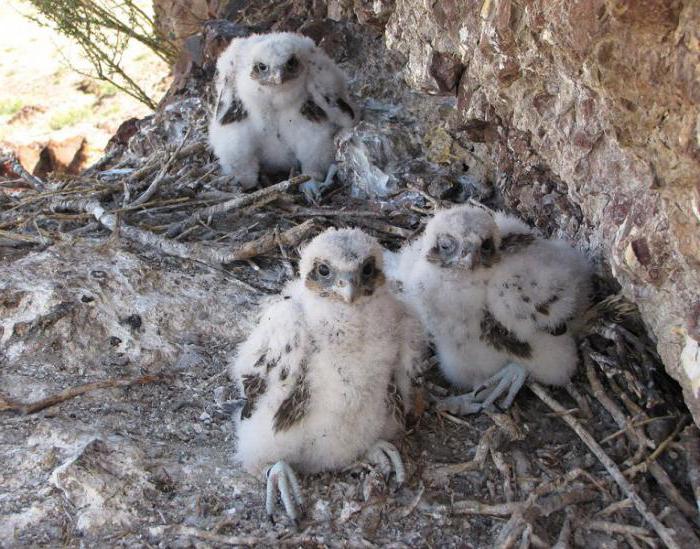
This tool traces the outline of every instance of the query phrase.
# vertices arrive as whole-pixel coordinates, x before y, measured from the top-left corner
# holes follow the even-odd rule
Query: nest
[[[289,532],[283,524],[263,530],[251,525],[246,535],[226,533],[231,523],[223,519],[209,530],[172,523],[149,528],[148,535],[157,541],[175,538],[197,539],[216,545],[281,544],[323,544],[348,529],[347,541],[365,544],[382,544],[398,538],[408,545],[407,532],[420,531],[425,543],[449,543],[472,532],[473,543],[501,547],[589,545],[611,539],[631,547],[698,546],[698,499],[700,495],[700,439],[676,387],[667,377],[634,308],[611,290],[610,284],[600,280],[596,306],[604,312],[580,341],[581,373],[565,390],[552,391],[532,382],[509,412],[462,418],[426,409],[424,398],[416,403],[417,420],[402,447],[411,471],[409,488],[397,494],[389,491],[384,480],[366,469],[358,479],[359,490],[337,516],[328,519],[320,509],[302,532]],[[11,154],[1,158],[11,175],[0,181],[0,253],[6,262],[51,245],[91,237],[176,258],[223,273],[232,283],[261,295],[276,292],[294,275],[298,246],[326,227],[360,227],[394,250],[420,232],[430,214],[448,203],[416,187],[404,187],[388,200],[354,198],[341,183],[328,192],[320,204],[308,204],[298,188],[307,178],[290,174],[268,180],[260,189],[244,195],[230,177],[222,175],[206,144],[207,107],[201,95],[178,99],[139,125],[136,134],[122,143],[115,142],[102,160],[80,175],[44,180],[27,173]],[[0,411],[31,414],[97,389],[148,384],[164,380],[160,375],[74,387],[38,403],[20,403],[7,398],[0,400]],[[309,481],[319,500],[348,500],[348,495],[329,494],[320,487],[348,482],[345,473],[318,475]],[[424,383],[428,393],[445,393],[444,382],[433,372]],[[445,527],[441,533],[427,530],[433,519]]]

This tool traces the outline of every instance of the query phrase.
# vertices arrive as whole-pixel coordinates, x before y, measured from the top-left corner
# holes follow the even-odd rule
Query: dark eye
[[[330,272],[330,271],[329,267],[325,264],[319,264],[317,268],[317,271],[320,276],[325,278],[325,277],[329,276]]]
[[[362,275],[365,277],[370,277],[374,272],[374,263],[370,261],[363,265],[362,271]]]
[[[492,252],[494,249],[494,245],[493,240],[489,238],[484,241],[481,246],[481,250],[484,252]]]
[[[297,58],[294,55],[287,60],[286,64],[286,68],[289,69],[294,69],[298,66],[299,62]]]
[[[442,236],[438,239],[438,246],[442,252],[451,252],[455,247],[455,240],[451,237],[446,235]]]
[[[256,72],[263,72],[261,73],[267,72],[268,68],[268,67],[266,64],[262,63],[256,63],[254,68]]]

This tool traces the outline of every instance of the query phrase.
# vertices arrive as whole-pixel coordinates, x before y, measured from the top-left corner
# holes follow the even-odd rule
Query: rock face
[[[691,326],[697,325],[700,278],[700,73],[700,5],[693,1],[650,0],[646,1],[587,0],[582,2],[488,0],[425,2],[398,0],[385,30],[386,44],[406,56],[405,79],[414,89],[432,94],[458,94],[458,112],[450,127],[454,139],[487,143],[493,171],[506,205],[545,229],[567,233],[606,259],[627,296],[639,306],[644,319],[656,338],[658,350],[670,374],[681,383],[696,420],[700,420],[700,380],[697,376],[697,343]]]
[[[220,0],[153,0],[156,26],[161,33],[180,47],[188,37],[198,33],[203,22],[209,19],[216,17],[228,2]]]

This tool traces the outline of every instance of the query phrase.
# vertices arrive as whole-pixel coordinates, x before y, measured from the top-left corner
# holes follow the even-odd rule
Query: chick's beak
[[[470,243],[466,244],[463,252],[463,256],[462,263],[466,269],[472,270],[480,264],[480,251],[479,247],[474,244]]]
[[[284,79],[283,69],[277,69],[271,74],[270,79],[271,82],[276,85],[283,83]]]
[[[352,277],[343,277],[337,282],[336,292],[346,303],[350,304],[354,303],[358,295],[357,289],[357,285]]]

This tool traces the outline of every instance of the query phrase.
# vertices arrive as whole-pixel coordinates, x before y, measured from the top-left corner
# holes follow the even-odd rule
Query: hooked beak
[[[357,287],[352,277],[344,277],[337,281],[336,293],[342,298],[345,303],[350,304],[354,303],[358,296]]]
[[[278,69],[271,74],[270,78],[270,82],[276,85],[279,85],[283,83],[285,79],[284,78],[284,74],[282,70],[283,69]]]
[[[463,257],[461,262],[464,267],[469,270],[472,270],[480,264],[480,251],[479,247],[470,243],[466,244],[463,252]]]

